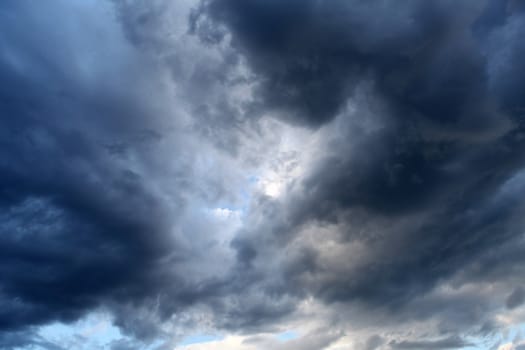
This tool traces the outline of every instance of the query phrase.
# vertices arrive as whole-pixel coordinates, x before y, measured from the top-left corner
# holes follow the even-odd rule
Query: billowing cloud
[[[103,345],[110,349],[343,349],[452,349],[472,346],[493,347],[520,344],[521,339],[501,339],[525,321],[524,298],[525,131],[523,123],[525,76],[520,64],[525,57],[525,8],[520,1],[375,1],[303,0],[103,1],[54,1],[43,4],[6,0],[0,7],[0,209],[0,348],[35,347],[55,349],[84,346],[78,341],[51,338],[41,328],[56,324],[70,325],[94,313],[107,314],[116,329]],[[213,341],[185,345],[184,339],[194,333],[222,335]],[[297,330],[291,340],[278,337],[289,329]]]

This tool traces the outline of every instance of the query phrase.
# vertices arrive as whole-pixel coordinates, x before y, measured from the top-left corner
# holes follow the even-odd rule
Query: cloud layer
[[[522,325],[525,316],[524,245],[525,143],[525,74],[520,64],[525,58],[525,7],[521,1],[375,1],[304,0],[102,1],[54,1],[44,4],[8,0],[0,5],[0,207],[0,348],[62,349],[74,346],[44,337],[41,328],[56,323],[70,324],[98,312],[110,315],[122,338],[107,344],[108,349],[166,348],[185,349],[412,349],[497,348],[503,334]],[[227,334],[222,340],[186,346],[182,340],[196,332]],[[289,329],[298,330],[294,339],[280,339],[277,335]],[[520,348],[520,334],[508,344]]]

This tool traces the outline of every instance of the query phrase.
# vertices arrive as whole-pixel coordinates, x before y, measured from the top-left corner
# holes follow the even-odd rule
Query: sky
[[[516,0],[235,0],[1,0],[0,15],[0,349],[37,350],[419,350],[525,350],[525,28],[525,2]]]

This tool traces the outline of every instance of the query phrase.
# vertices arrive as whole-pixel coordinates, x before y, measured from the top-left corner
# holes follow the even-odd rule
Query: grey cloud
[[[242,333],[259,332],[291,318],[309,297],[340,315],[324,322],[351,325],[376,325],[373,334],[364,345],[368,349],[378,348],[393,339],[387,330],[403,323],[434,321],[433,340],[399,340],[388,343],[393,348],[446,349],[468,345],[461,332],[484,336],[498,328],[493,300],[481,291],[488,282],[496,285],[500,305],[512,309],[523,303],[522,286],[524,165],[523,74],[519,64],[523,59],[524,8],[516,1],[407,1],[402,4],[379,1],[343,1],[205,0],[193,9],[164,0],[143,4],[131,1],[101,2],[100,9],[61,0],[46,6],[8,0],[0,6],[0,109],[1,113],[0,188],[0,330],[20,340],[28,328],[54,321],[71,322],[98,308],[107,308],[124,334],[147,341],[171,336],[160,326],[169,322],[191,328],[191,321],[176,318],[182,313],[203,312],[215,327]],[[291,181],[278,199],[256,193],[247,201],[237,188],[250,181],[262,152],[270,152],[272,140],[264,138],[261,123],[274,117],[319,139],[319,147],[298,177]],[[205,209],[240,202],[245,216],[235,237],[224,238]],[[340,333],[322,332],[286,343],[289,348],[321,348],[340,338]],[[114,349],[134,347],[135,339],[113,343]],[[54,30],[56,16],[65,20]]]
[[[124,339],[120,339],[122,340],[119,340],[112,342],[111,346],[111,350],[132,350],[137,349],[138,345],[136,342],[131,341]]]
[[[266,337],[259,337],[249,338],[244,341],[246,343],[255,345],[259,348],[264,349],[269,348],[279,350],[319,350],[326,349],[330,344],[334,343],[337,339],[341,338],[343,334],[325,329],[318,329],[296,339],[286,341],[282,342],[274,339],[269,339]]]
[[[428,341],[424,340],[420,341],[409,341],[391,342],[390,344],[393,349],[455,349],[464,347],[472,345],[462,339],[458,337],[450,337],[437,340],[432,340]]]
[[[145,344],[174,337],[161,327],[171,322],[177,327],[189,327],[189,320],[181,321],[176,316],[183,314],[191,321],[191,307],[209,309],[207,316],[216,328],[256,330],[284,317],[294,310],[295,301],[286,296],[267,296],[254,287],[254,280],[229,265],[236,265],[229,243],[210,212],[214,208],[241,201],[238,186],[247,179],[236,168],[234,141],[228,120],[217,120],[216,126],[206,124],[218,108],[218,119],[229,112],[224,90],[219,91],[221,77],[232,78],[220,70],[204,72],[207,63],[223,60],[198,48],[180,44],[176,47],[182,66],[195,65],[189,73],[178,68],[169,42],[159,39],[159,19],[170,6],[162,2],[145,6],[121,2],[101,2],[99,7],[62,1],[40,6],[23,1],[8,1],[0,6],[1,25],[0,44],[0,104],[2,121],[0,163],[1,222],[0,257],[0,332],[14,332],[54,322],[70,323],[100,308],[110,313],[123,334]],[[206,96],[210,96],[210,115],[195,115]],[[52,21],[55,15],[65,19],[59,27]],[[223,109],[214,104],[220,100],[226,103]],[[21,15],[25,18],[23,27],[17,20]]]
[[[373,335],[368,338],[363,349],[366,350],[374,350],[384,344],[384,340],[381,336],[377,335]]]
[[[190,215],[198,201],[216,201],[223,191],[220,175],[212,181],[196,179],[200,174],[193,161],[202,146],[181,129],[178,112],[171,109],[170,88],[163,84],[161,68],[126,41],[113,17],[113,6],[105,2],[95,10],[91,5],[58,1],[48,5],[36,5],[23,1],[7,1],[1,5],[0,78],[1,131],[0,174],[1,211],[0,268],[3,277],[0,283],[0,330],[13,331],[54,321],[71,322],[100,307],[112,308],[123,331],[150,339],[154,336],[156,326],[180,309],[216,293],[205,288],[207,284],[198,273],[186,273],[194,266],[188,257],[203,254],[184,241],[184,226],[193,220]],[[152,300],[161,300],[163,313],[148,332],[144,324],[137,328],[127,323],[128,317],[122,306],[148,304]],[[57,17],[65,19],[56,30],[52,18]],[[25,19],[23,25],[18,20],[22,15]]]
[[[522,41],[517,39],[523,24],[522,7],[496,1],[476,2],[411,1],[394,5],[387,2],[331,1],[258,1],[212,0],[203,1],[192,17],[194,34],[206,37],[211,24],[226,27],[231,35],[231,47],[244,57],[254,72],[257,95],[254,107],[293,124],[316,129],[316,134],[326,138],[326,148],[302,177],[290,185],[284,198],[268,203],[261,201],[254,208],[253,223],[235,241],[239,261],[253,271],[276,271],[267,265],[286,248],[288,256],[282,260],[283,290],[294,291],[299,296],[310,293],[328,302],[361,302],[372,308],[385,307],[410,319],[418,316],[413,301],[452,279],[457,286],[492,278],[504,284],[521,277],[504,272],[513,262],[502,257],[495,266],[485,265],[488,252],[494,249],[506,253],[522,251],[523,211],[523,125],[520,110],[522,75],[515,60],[522,58]],[[352,246],[359,246],[361,254],[341,254],[330,258],[330,252],[322,251],[323,241],[334,237],[320,235],[317,242],[305,247],[304,232],[311,226],[321,228],[325,225],[335,225],[337,244],[353,253]],[[447,302],[443,300],[432,307],[428,317],[433,317]],[[491,274],[500,267],[502,274]],[[467,301],[465,308],[475,310]]]
[[[409,121],[414,113],[430,122],[439,122],[443,128],[449,125],[456,129],[474,130],[500,124],[490,106],[477,103],[475,97],[479,95],[490,97],[485,90],[482,56],[476,50],[476,43],[468,39],[468,25],[472,23],[480,9],[479,3],[466,1],[456,6],[438,2],[423,3],[415,1],[393,6],[376,1],[363,4],[356,2],[326,1],[318,4],[314,1],[281,3],[253,1],[243,2],[233,1],[207,1],[202,4],[201,16],[195,15],[194,25],[198,34],[210,26],[199,27],[199,23],[206,23],[210,19],[226,25],[234,35],[233,43],[247,58],[260,80],[260,92],[262,107],[272,109],[287,109],[282,117],[315,126],[330,120],[343,106],[358,81],[369,78],[375,81],[378,92],[394,99],[399,112]]]
[[[514,290],[508,297],[506,300],[506,304],[507,308],[512,309],[513,309],[521,305],[525,302],[525,291],[522,287],[518,287],[514,289]]]

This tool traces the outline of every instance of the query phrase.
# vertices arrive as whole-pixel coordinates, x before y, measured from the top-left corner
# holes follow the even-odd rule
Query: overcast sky
[[[525,2],[520,0],[123,0],[1,0],[0,15],[0,349],[41,350],[421,350],[457,349],[525,350]]]

